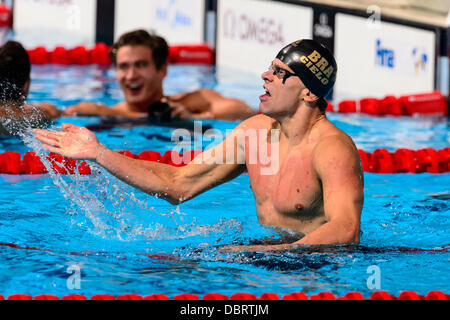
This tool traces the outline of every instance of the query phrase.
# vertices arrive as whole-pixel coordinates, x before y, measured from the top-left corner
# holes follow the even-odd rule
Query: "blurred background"
[[[100,42],[110,45],[124,32],[139,28],[153,31],[165,37],[170,45],[191,44],[206,44],[214,51],[217,76],[220,83],[222,73],[235,70],[259,76],[282,46],[302,38],[314,38],[329,47],[334,53],[339,66],[338,79],[330,100],[356,99],[369,96],[379,98],[389,95],[400,95],[439,91],[448,99],[450,90],[449,72],[450,66],[450,0],[399,0],[395,1],[379,0],[312,0],[307,1],[227,0],[2,0],[0,7],[0,42],[12,38],[23,43],[28,50],[42,45],[49,50],[57,46],[72,48],[80,45],[91,47]]]

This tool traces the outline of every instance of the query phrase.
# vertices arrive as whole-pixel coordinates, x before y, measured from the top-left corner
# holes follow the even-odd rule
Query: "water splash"
[[[16,135],[32,150],[39,156],[54,183],[69,202],[66,212],[70,217],[70,223],[76,227],[85,228],[90,233],[105,239],[114,239],[124,241],[140,239],[181,239],[207,233],[211,230],[217,230],[216,226],[196,226],[197,220],[180,211],[180,207],[170,208],[164,206],[150,205],[156,201],[149,196],[145,197],[141,193],[136,194],[134,189],[115,178],[102,168],[93,163],[87,163],[91,168],[92,174],[88,176],[80,175],[77,170],[74,175],[64,175],[54,172],[52,164],[47,158],[48,153],[35,138],[32,128],[41,127],[46,127],[50,124],[45,121],[44,115],[36,106],[12,104],[1,113],[0,122],[10,135]],[[62,128],[52,126],[51,130],[60,131]]]
[[[80,175],[77,169],[73,175],[62,175],[53,171],[52,165],[47,158],[47,151],[43,148],[41,143],[35,139],[31,127],[20,132],[19,136],[27,146],[33,150],[41,159],[53,182],[64,196],[70,203],[67,213],[71,216],[71,224],[81,227],[86,227],[91,234],[107,239],[115,239],[123,241],[129,241],[141,238],[156,238],[155,233],[165,232],[158,224],[151,223],[147,219],[158,216],[165,223],[173,222],[176,226],[176,230],[181,232],[195,224],[196,219],[191,223],[185,223],[185,213],[181,212],[179,207],[166,212],[160,210],[150,203],[155,200],[141,194],[137,196],[134,189],[111,175],[104,169],[91,162],[86,163],[91,167],[92,174],[88,176]],[[61,128],[55,127],[51,130],[62,130]]]
[[[1,80],[0,85],[0,134],[19,135],[24,132],[29,128],[42,128],[49,125],[49,121],[43,111],[31,104],[25,104],[26,96],[20,94],[18,98],[11,101],[10,97],[14,92],[21,91],[15,85]]]

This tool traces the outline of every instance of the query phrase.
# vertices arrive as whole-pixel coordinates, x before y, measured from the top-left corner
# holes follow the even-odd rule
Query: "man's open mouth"
[[[261,94],[260,99],[262,102],[266,100],[271,97],[270,91],[268,90],[264,87],[265,92],[266,93],[262,95]]]
[[[126,86],[128,90],[129,90],[133,92],[139,92],[143,87],[143,85],[140,85],[135,84],[131,85],[128,85]]]

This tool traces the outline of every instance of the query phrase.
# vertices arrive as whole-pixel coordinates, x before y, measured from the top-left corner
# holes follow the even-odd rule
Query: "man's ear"
[[[318,97],[309,90],[310,89],[304,88],[302,92],[305,103],[309,105],[314,103],[319,100],[319,97]]]
[[[160,72],[162,73],[163,79],[167,76],[168,68],[168,63],[166,63],[161,67]]]

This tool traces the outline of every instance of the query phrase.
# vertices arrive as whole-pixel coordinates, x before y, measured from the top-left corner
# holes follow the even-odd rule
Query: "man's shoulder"
[[[314,154],[316,159],[322,161],[326,161],[329,159],[334,159],[335,162],[339,159],[346,161],[353,159],[358,161],[359,157],[359,153],[357,148],[354,142],[350,136],[344,132],[336,128],[319,139],[314,149]]]
[[[269,130],[273,128],[277,123],[278,122],[274,119],[269,117],[262,114],[257,114],[241,122],[238,127],[242,129],[267,129]]]
[[[349,135],[344,132],[340,130],[335,130],[337,131],[334,131],[329,134],[325,135],[318,141],[317,146],[317,147],[322,148],[339,148],[337,149],[346,148],[353,148],[355,145],[352,139]]]

